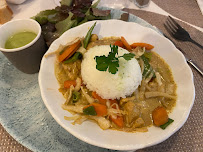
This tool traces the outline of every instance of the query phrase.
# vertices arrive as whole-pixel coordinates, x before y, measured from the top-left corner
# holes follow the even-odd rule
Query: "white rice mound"
[[[108,45],[99,45],[101,46],[96,46],[90,49],[89,49],[87,53],[85,53],[81,66],[81,73],[83,82],[90,91],[96,91],[97,94],[104,99],[115,99],[126,98],[126,97],[131,95],[138,87],[141,83],[142,78],[141,69],[139,65],[137,60],[134,58],[128,61],[126,61],[123,57],[119,58],[119,66],[118,70],[116,74],[112,74],[107,71],[100,71],[96,69],[96,62],[94,58],[96,56],[101,56],[103,55],[108,56],[108,55],[111,50],[110,46]],[[122,48],[118,47],[118,55],[121,56],[126,53],[130,53],[128,51]]]

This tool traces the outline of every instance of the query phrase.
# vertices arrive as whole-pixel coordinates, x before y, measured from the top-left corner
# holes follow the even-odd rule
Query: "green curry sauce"
[[[23,32],[22,32],[15,34],[8,38],[8,39],[5,44],[5,48],[7,49],[11,49],[18,48],[24,46],[34,40],[37,35],[38,34],[31,32],[25,31]]]

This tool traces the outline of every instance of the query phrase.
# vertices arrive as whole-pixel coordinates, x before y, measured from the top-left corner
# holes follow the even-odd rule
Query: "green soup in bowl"
[[[36,33],[27,31],[22,31],[24,32],[20,32],[15,34],[8,38],[5,44],[5,48],[7,49],[11,49],[18,48],[24,46],[34,40],[37,35]]]

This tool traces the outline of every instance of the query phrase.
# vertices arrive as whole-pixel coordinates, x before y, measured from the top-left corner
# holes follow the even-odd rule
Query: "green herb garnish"
[[[122,56],[118,56],[118,46],[113,45],[112,47],[110,44],[111,52],[110,51],[107,57],[105,55],[101,56],[95,56],[96,64],[97,62],[96,68],[97,70],[102,71],[107,71],[108,68],[109,73],[114,74],[116,74],[118,70],[119,64],[119,58],[122,57],[126,60],[128,61],[132,59],[135,55],[131,53],[127,53]]]
[[[169,118],[168,117],[168,122],[160,126],[160,128],[164,129],[163,130],[173,122],[174,122],[174,120]]]
[[[98,114],[96,112],[94,106],[90,106],[88,107],[84,109],[83,108],[83,113],[86,115],[93,115],[94,116]]]

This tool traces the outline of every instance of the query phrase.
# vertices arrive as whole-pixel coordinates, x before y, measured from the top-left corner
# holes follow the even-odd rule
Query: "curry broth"
[[[117,127],[113,122],[110,129],[120,130],[130,132],[139,131],[140,127],[144,129],[140,131],[146,131],[145,127],[149,126],[153,124],[152,117],[151,115],[153,110],[157,107],[164,106],[168,112],[171,112],[172,108],[175,106],[176,100],[168,98],[158,96],[158,97],[147,98],[143,97],[141,98],[137,97],[133,100],[130,100],[122,105],[121,99],[118,102],[121,110],[125,111],[124,120],[124,127],[121,129]],[[55,74],[60,86],[59,90],[64,96],[67,99],[69,89],[64,88],[64,81],[69,80],[74,80],[78,77],[82,78],[81,77],[81,60],[77,60],[76,62],[66,64],[56,61],[55,68]],[[156,53],[152,52],[150,64],[155,70],[161,74],[162,86],[161,91],[167,92],[171,95],[176,96],[176,85],[173,78],[170,68],[164,60]],[[116,41],[120,39],[115,37],[109,37],[111,38],[106,38],[99,40],[94,41],[89,43],[88,49],[97,45],[105,45],[114,44],[115,40]],[[80,90],[81,97],[77,103],[70,102],[68,105],[89,105],[86,99]],[[157,90],[156,81],[153,77],[146,88],[146,91]],[[91,96],[91,92],[84,86],[85,91]],[[144,124],[143,122],[139,124],[138,122],[134,122],[140,119],[144,120]],[[135,92],[131,97],[135,96]],[[138,90],[139,93],[140,86]]]

